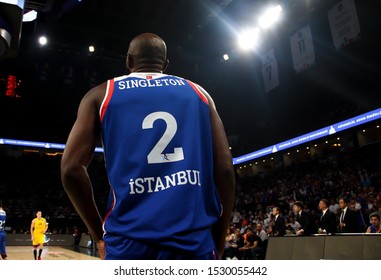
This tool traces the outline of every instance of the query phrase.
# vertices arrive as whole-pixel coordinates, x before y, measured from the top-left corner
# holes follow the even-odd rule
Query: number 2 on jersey
[[[166,148],[175,135],[177,131],[177,123],[175,118],[170,114],[166,112],[155,112],[150,114],[143,120],[142,127],[144,129],[152,129],[155,121],[160,119],[165,121],[167,126],[165,131],[163,135],[151,151],[147,156],[148,164],[162,163],[173,162],[184,160],[184,155],[182,147],[178,147],[174,148],[174,153],[162,153]]]

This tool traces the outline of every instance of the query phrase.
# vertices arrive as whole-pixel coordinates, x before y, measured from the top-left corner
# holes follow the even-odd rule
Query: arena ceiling
[[[1,99],[0,118],[4,120],[0,128],[1,137],[47,141],[64,142],[74,119],[79,100],[88,89],[84,86],[69,88],[67,93],[54,82],[49,85],[49,95],[41,94],[30,81],[37,66],[48,62],[51,68],[56,66],[56,76],[62,75],[63,68],[70,66],[85,71],[96,69],[100,81],[126,73],[124,62],[129,41],[135,36],[143,32],[158,33],[167,43],[170,62],[169,73],[191,79],[203,85],[211,94],[215,100],[229,136],[235,156],[318,128],[378,107],[381,102],[379,88],[381,79],[378,31],[375,27],[380,26],[381,1],[356,1],[361,29],[361,38],[338,52],[333,46],[327,16],[328,9],[340,1],[294,0],[165,0],[159,1],[107,0],[36,0],[26,1],[25,10],[35,10],[39,13],[36,21],[23,24],[18,59],[1,62],[3,73],[14,73],[22,77],[27,76],[20,100]],[[278,3],[284,6],[284,19],[266,36],[263,49],[274,48],[278,58],[280,86],[266,94],[263,88],[258,53],[242,53],[237,47],[237,34],[244,26],[253,21],[267,5]],[[317,64],[299,75],[293,71],[289,42],[290,35],[308,23],[313,30]],[[48,36],[48,45],[43,48],[36,43],[40,35]],[[89,45],[95,46],[95,53],[89,53]],[[223,61],[223,54],[229,54],[229,61]]]

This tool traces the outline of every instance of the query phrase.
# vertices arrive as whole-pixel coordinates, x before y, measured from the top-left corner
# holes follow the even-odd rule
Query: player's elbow
[[[216,171],[216,175],[222,179],[220,180],[230,181],[234,181],[234,170],[232,166],[226,165],[225,166],[221,166],[217,167]]]
[[[217,163],[216,162],[215,169],[215,177],[217,181],[226,183],[222,185],[229,186],[229,188],[233,190],[235,185],[235,177],[233,165],[231,160],[225,160]]]
[[[62,161],[60,171],[61,169],[61,180],[63,184],[63,185],[65,189],[67,185],[71,185],[67,183],[74,180],[80,176],[80,172],[84,169],[83,168],[82,166],[72,164],[69,162]]]
[[[214,164],[216,173],[219,173],[221,176],[226,177],[233,177],[234,179],[234,172],[233,161],[231,156],[230,151],[223,154],[220,156],[215,158],[215,160]]]

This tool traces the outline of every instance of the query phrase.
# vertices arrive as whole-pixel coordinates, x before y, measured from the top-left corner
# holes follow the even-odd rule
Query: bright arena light
[[[38,43],[42,46],[45,46],[46,45],[48,41],[46,37],[45,36],[41,36],[38,41],[40,42]]]
[[[23,20],[21,21],[26,22],[30,22],[34,21],[37,17],[37,13],[38,14],[35,10],[31,10],[33,11],[30,11],[26,13],[23,16]]]
[[[239,35],[238,42],[239,46],[244,50],[248,50],[253,49],[257,46],[259,37],[259,29],[257,28],[252,28],[254,29],[247,30],[243,32]]]
[[[226,61],[230,59],[228,54],[224,54],[223,57],[224,60]]]
[[[277,5],[277,6],[269,8],[259,19],[259,23],[258,21],[259,26],[263,29],[266,29],[270,27],[278,21],[279,21],[280,18],[282,13],[282,7],[279,5]]]
[[[91,45],[90,47],[89,45],[89,52],[95,52],[95,47]]]

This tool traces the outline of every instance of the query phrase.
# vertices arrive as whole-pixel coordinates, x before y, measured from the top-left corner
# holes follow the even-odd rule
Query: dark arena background
[[[126,74],[125,58],[130,39],[143,32],[154,32],[166,40],[170,62],[167,73],[187,78],[203,86],[213,97],[225,127],[234,160],[236,173],[236,199],[224,259],[381,259],[381,235],[366,233],[373,213],[381,214],[381,59],[380,52],[381,0],[375,0],[194,0],[141,1],[59,0],[37,0],[33,1],[0,1],[0,199],[7,214],[6,227],[8,259],[33,259],[29,229],[36,211],[40,209],[49,224],[43,259],[92,259],[98,257],[86,228],[74,209],[62,187],[59,167],[64,145],[75,118],[80,100],[89,89],[113,77]],[[104,217],[109,188],[102,151],[98,149],[89,168],[96,201]],[[318,234],[321,212],[318,207],[320,199],[329,200],[329,210],[336,215],[336,235]],[[355,231],[340,234],[341,211],[337,202],[343,196],[356,214]],[[298,226],[293,208],[295,201],[301,201],[310,218],[311,230],[309,235],[297,236]],[[274,235],[275,217],[271,211],[278,206],[286,227],[284,236]],[[258,251],[239,250],[250,244],[249,231],[261,238]]]

